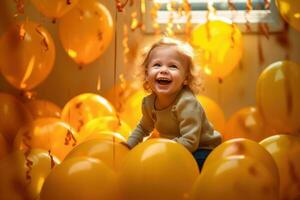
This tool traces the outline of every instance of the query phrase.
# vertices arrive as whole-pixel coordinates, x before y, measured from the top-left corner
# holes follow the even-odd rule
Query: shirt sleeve
[[[151,131],[153,130],[154,126],[153,119],[152,121],[151,114],[151,110],[147,104],[146,101],[146,99],[144,97],[142,104],[142,117],[140,121],[129,137],[127,141],[127,145],[128,144],[130,148],[132,148],[142,141],[144,137],[148,136]]]
[[[190,152],[193,152],[198,148],[201,135],[203,126],[203,118],[206,118],[205,115],[204,111],[202,107],[198,101],[192,98],[187,98],[178,103],[175,109],[176,115],[179,123],[180,135],[182,136],[174,138],[173,140],[181,144],[187,148]]]

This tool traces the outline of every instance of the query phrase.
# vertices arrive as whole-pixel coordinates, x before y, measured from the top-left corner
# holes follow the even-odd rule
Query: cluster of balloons
[[[204,199],[211,200],[223,199],[227,200],[234,199],[262,199],[279,200],[286,199],[293,200],[299,198],[300,191],[298,186],[300,182],[295,179],[300,173],[298,166],[300,162],[299,157],[295,154],[300,152],[300,138],[289,135],[274,135],[263,140],[258,143],[248,139],[242,138],[228,140],[220,145],[210,154],[205,162],[201,173],[195,183],[191,193],[191,199],[196,200]]]
[[[215,200],[222,198],[226,200],[243,198],[248,199],[268,200],[285,199],[294,200],[300,193],[296,177],[300,176],[299,165],[300,141],[298,137],[290,135],[277,135],[266,138],[258,143],[251,139],[242,138],[234,139],[229,139],[213,150],[207,159],[200,174],[197,164],[191,153],[181,145],[170,140],[164,139],[149,139],[130,150],[122,144],[126,139],[131,131],[131,127],[124,121],[118,118],[113,106],[103,96],[90,93],[78,95],[67,102],[60,113],[59,107],[44,100],[31,100],[24,103],[11,95],[1,93],[3,105],[0,104],[0,116],[16,121],[22,112],[27,114],[29,122],[21,122],[5,128],[8,124],[1,125],[1,132],[5,139],[0,137],[1,148],[0,153],[0,177],[0,198],[7,198],[22,199],[24,195],[30,199],[38,198],[42,200],[53,199],[95,199],[99,198],[111,200],[124,199],[157,199],[172,200],[191,199],[196,200],[200,199]],[[245,133],[253,133],[261,127],[255,124],[256,109],[249,108],[239,116],[249,116],[245,121],[250,124]],[[14,142],[14,153],[8,155],[6,133]],[[201,95],[198,100],[205,106],[215,104]],[[207,114],[212,120],[214,115],[208,114],[218,111],[219,107],[213,107]],[[10,109],[11,102],[17,102],[19,110]],[[15,134],[9,135],[11,127],[15,128]],[[36,108],[41,112],[30,112]],[[25,106],[31,104],[35,106]]]
[[[223,133],[225,140],[241,137],[251,139],[258,142],[266,137],[277,134],[299,134],[300,126],[300,92],[298,88],[300,84],[300,64],[287,60],[273,62],[263,70],[258,79],[256,85],[256,106],[245,107],[234,113],[228,120],[225,125],[225,129]]]
[[[114,178],[116,178],[115,172],[120,170],[122,162],[129,150],[126,146],[123,145],[119,142],[125,142],[131,130],[130,126],[118,119],[113,107],[106,99],[99,95],[95,94],[81,94],[67,102],[63,109],[49,101],[40,99],[29,99],[24,102],[18,98],[10,94],[0,93],[0,117],[1,121],[0,126],[0,199],[35,199],[41,195],[43,199],[54,199],[47,192],[51,192],[52,189],[58,191],[48,182],[45,187],[51,187],[46,191],[46,197],[41,190],[46,178],[52,169],[62,167],[63,173],[67,172],[62,163],[68,163],[69,159],[72,166],[71,171],[77,168],[80,172],[84,172],[84,168],[78,162],[90,164],[92,167],[87,166],[85,173],[89,173],[89,176],[95,178],[95,184],[94,191],[100,196],[110,198],[115,194],[114,189],[109,193],[108,190],[116,187]],[[85,199],[92,188],[89,186],[91,179],[88,179],[87,187],[89,187],[84,195],[76,198]],[[80,187],[82,178],[79,174],[77,179],[78,187]],[[104,183],[108,185],[100,191],[98,185]],[[81,159],[82,156],[90,157],[90,161],[85,159]],[[82,130],[78,131],[78,125],[82,125]],[[71,112],[72,119],[68,117]],[[111,181],[111,185],[105,181]],[[57,177],[65,179],[60,175]],[[93,173],[93,166],[96,174]],[[76,191],[83,191],[76,188]],[[69,183],[74,183],[74,179]],[[92,197],[95,193],[90,194]],[[86,177],[84,173],[82,176]]]
[[[69,56],[77,63],[82,66],[90,63],[97,59],[108,47],[111,42],[113,31],[113,23],[111,15],[107,8],[96,0],[88,0],[84,1],[72,0],[55,0],[51,1],[43,0],[33,0],[31,1],[41,13],[50,18],[59,19],[59,37],[63,47]],[[0,45],[0,70],[5,79],[14,87],[20,90],[31,90],[45,80],[52,70],[55,60],[55,45],[50,33],[40,24],[29,20],[17,22],[10,27],[1,38]]]

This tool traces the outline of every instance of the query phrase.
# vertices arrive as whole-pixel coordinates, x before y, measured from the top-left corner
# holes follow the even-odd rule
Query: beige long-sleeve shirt
[[[176,98],[173,104],[162,110],[156,110],[154,106],[155,100],[155,94],[150,94],[143,99],[142,106],[142,113],[143,115],[139,123],[128,139],[127,143],[131,148],[141,142],[145,136],[148,136],[153,129],[156,128],[160,134],[161,137],[171,139],[183,145],[192,153],[200,147],[203,148],[212,149],[221,143],[222,139],[221,134],[216,131],[214,131],[208,120],[200,103],[190,90],[187,88],[183,88]]]

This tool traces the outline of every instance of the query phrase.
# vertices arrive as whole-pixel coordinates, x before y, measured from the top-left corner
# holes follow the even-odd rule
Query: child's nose
[[[161,66],[160,71],[160,73],[167,73],[168,71],[168,67],[166,65],[162,65],[164,66]]]

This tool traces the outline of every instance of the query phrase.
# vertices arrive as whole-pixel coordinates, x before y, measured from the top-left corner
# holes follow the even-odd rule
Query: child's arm
[[[147,104],[145,99],[144,97],[142,104],[142,117],[139,123],[129,137],[127,141],[128,146],[131,148],[132,148],[142,141],[144,137],[148,136],[153,129],[154,128],[154,124],[150,116],[152,114],[150,114],[151,112],[149,108],[148,110]]]

